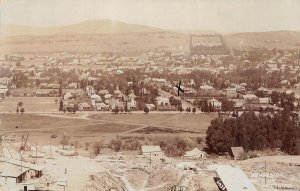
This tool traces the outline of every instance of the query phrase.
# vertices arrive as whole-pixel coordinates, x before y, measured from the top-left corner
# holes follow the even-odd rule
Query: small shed
[[[1,157],[0,158],[0,185],[3,184],[12,184],[21,183],[28,180],[32,179],[39,178],[43,175],[43,167],[38,165],[25,162],[24,161],[22,162],[18,160],[12,159],[8,159]]]
[[[83,102],[78,105],[80,111],[88,111],[92,110],[92,108],[87,102]]]
[[[243,148],[244,147],[231,147],[231,151],[234,158],[234,160],[242,160],[246,159],[246,154]]]

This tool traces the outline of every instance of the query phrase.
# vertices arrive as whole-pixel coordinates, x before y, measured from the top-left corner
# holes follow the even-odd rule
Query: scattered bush
[[[94,143],[92,149],[92,153],[96,155],[98,155],[100,153],[101,149],[102,147],[103,149],[103,143],[99,141],[95,142]]]
[[[119,139],[115,139],[117,140],[112,140],[109,145],[109,149],[110,148],[117,152],[121,150],[122,146],[122,141]]]

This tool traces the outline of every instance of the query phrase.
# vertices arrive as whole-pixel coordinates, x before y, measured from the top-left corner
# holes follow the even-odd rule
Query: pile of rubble
[[[49,174],[43,174],[45,175],[41,176],[40,180],[40,184],[45,184],[46,186],[47,182],[49,184],[53,184],[57,181],[57,177],[54,177]]]
[[[169,190],[165,187],[169,187],[172,186],[178,182],[178,179],[179,175],[176,171],[172,169],[168,169],[160,168],[161,169],[152,170],[149,174],[148,182],[147,182],[146,186],[147,188],[156,187],[160,185],[164,185],[165,190]]]
[[[137,169],[131,169],[126,171],[124,174],[125,175],[127,179],[130,184],[134,189],[139,190],[143,187],[144,182],[147,181],[148,173],[145,171],[141,169],[135,168]]]
[[[111,173],[106,172],[102,172],[94,175],[90,175],[90,179],[88,184],[84,186],[84,188],[80,191],[93,191],[104,190],[108,190],[113,189],[117,191],[123,191],[123,190],[125,187],[124,183],[118,178],[115,177],[110,174]]]

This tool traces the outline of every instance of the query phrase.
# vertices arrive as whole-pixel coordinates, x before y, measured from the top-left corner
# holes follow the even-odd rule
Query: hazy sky
[[[177,29],[182,30],[189,29],[202,30],[202,29],[223,32],[259,31],[282,30],[300,30],[300,0],[0,0],[1,24],[16,24],[40,26],[54,26],[71,24],[86,20],[104,18],[122,21],[129,23],[147,25],[169,29]]]

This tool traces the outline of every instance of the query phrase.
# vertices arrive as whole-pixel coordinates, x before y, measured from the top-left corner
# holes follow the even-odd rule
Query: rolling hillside
[[[36,27],[9,25],[1,26],[0,35],[0,52],[5,53],[44,53],[65,51],[70,52],[116,52],[126,54],[132,53],[137,54],[141,52],[158,48],[162,48],[171,49],[180,47],[187,51],[189,50],[189,34],[211,34],[216,32],[206,30],[188,31],[172,31],[146,26],[129,24],[122,22],[102,19],[100,20],[92,20],[83,22],[76,24],[58,27]],[[292,31],[273,31],[269,32],[251,32],[231,34],[227,34],[222,37],[229,48],[234,48],[243,49],[251,47],[259,47],[283,49],[300,49],[300,32]]]
[[[92,20],[86,21],[76,24],[57,27],[35,27],[31,26],[11,25],[2,25],[0,28],[0,34],[2,37],[7,36],[34,35],[51,35],[84,34],[107,34],[126,33],[130,33],[153,32],[157,32],[162,31],[162,29],[151,27],[126,23],[118,21],[114,21],[106,19],[101,19],[97,20]]]

